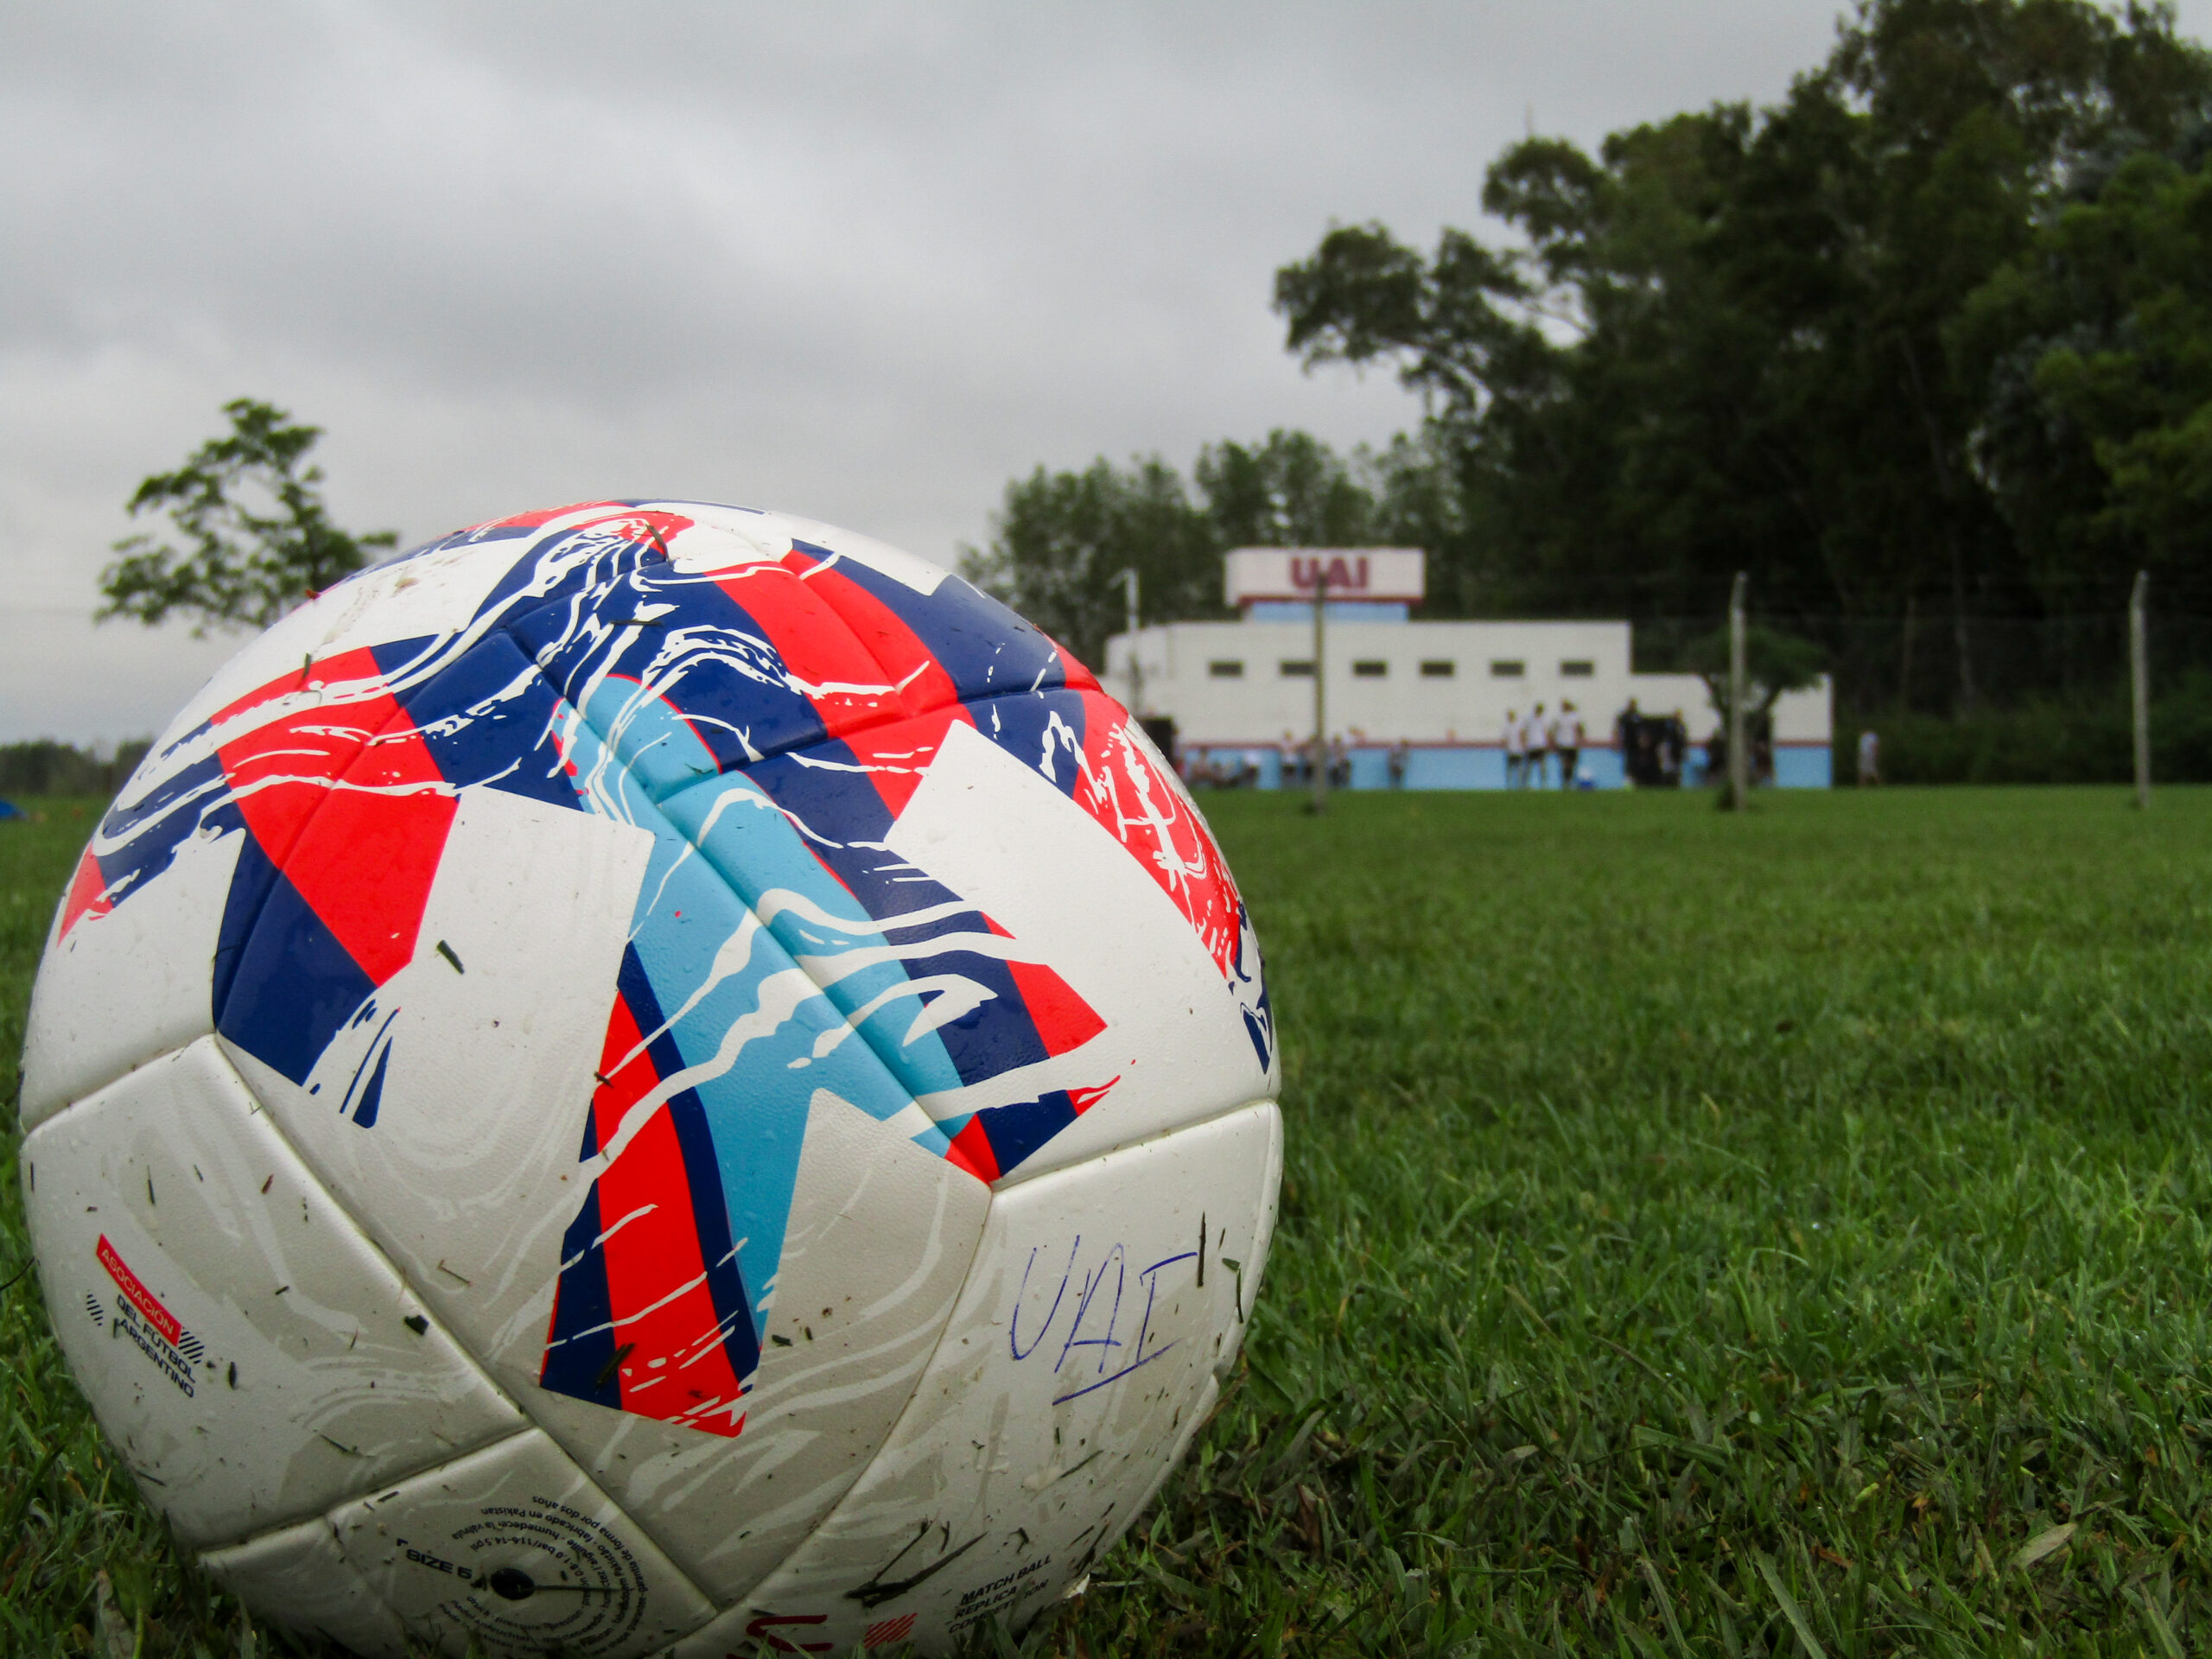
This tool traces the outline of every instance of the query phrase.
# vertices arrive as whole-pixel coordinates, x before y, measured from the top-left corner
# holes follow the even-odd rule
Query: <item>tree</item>
[[[304,462],[321,429],[293,423],[289,413],[257,400],[240,398],[224,406],[232,430],[203,444],[175,472],[147,476],[128,503],[130,515],[163,509],[184,544],[182,548],[141,532],[114,543],[118,557],[102,572],[100,620],[127,616],[151,626],[178,613],[193,618],[195,636],[213,626],[267,626],[295,605],[367,564],[370,550],[396,545],[396,531],[351,536],[331,521],[321,499],[321,469]]]
[[[1510,147],[1488,170],[1482,207],[1518,232],[1515,246],[1448,228],[1426,255],[1374,224],[1335,228],[1275,278],[1287,347],[1307,363],[1391,364],[1425,402],[1427,430],[1449,454],[1458,525],[1443,590],[1493,610],[1628,616],[1675,656],[1718,609],[1734,571],[1749,571],[1777,623],[1827,643],[1861,697],[1882,681],[1910,685],[1915,611],[1947,617],[1944,702],[1963,711],[1990,688],[2039,684],[2044,664],[2002,654],[1980,617],[2063,622],[2066,615],[1985,463],[1992,403],[2012,397],[2017,428],[2052,411],[2062,366],[2028,353],[2012,321],[1961,344],[1978,294],[2031,251],[2063,202],[2137,153],[2202,143],[2212,110],[2212,56],[2175,35],[2170,8],[2134,3],[2116,13],[2080,0],[1859,0],[1828,58],[1770,108],[1725,105],[1611,135],[1593,155],[1560,139],[1534,137]],[[2097,512],[2126,496],[2140,533],[2177,547],[2196,521],[2197,437],[2169,423],[2099,470],[2088,444],[2075,450]],[[2082,321],[2061,305],[2037,325],[2056,334]],[[2011,479],[2039,488],[2048,475],[2013,466]]]
[[[1205,447],[1197,460],[1193,474],[1215,536],[1223,546],[1342,546],[1371,543],[1376,532],[1376,504],[1372,492],[1329,447],[1305,432],[1277,429],[1262,443],[1250,446],[1227,440]]]
[[[2133,156],[2038,228],[2034,242],[1978,292],[1955,334],[1961,357],[1992,375],[2002,390],[1980,435],[1980,457],[2009,519],[2032,554],[2036,580],[2050,606],[2118,610],[2136,568],[2148,566],[2166,595],[2186,592],[2199,608],[2211,597],[2202,574],[2212,568],[2212,181],[2199,154],[2191,165],[2148,152]]]
[[[1402,438],[1379,454],[1361,449],[1348,460],[1306,432],[1278,429],[1258,444],[1224,441],[1204,447],[1192,469],[1196,486],[1159,456],[1136,458],[1123,468],[1101,456],[1081,472],[1037,470],[1008,484],[988,549],[963,549],[962,572],[1058,638],[1084,661],[1099,663],[1106,639],[1124,626],[1123,569],[1138,571],[1145,617],[1154,620],[1225,617],[1222,555],[1238,545],[1349,545],[1379,541],[1428,547],[1458,533],[1452,497],[1438,451],[1419,441]]]
[[[1765,722],[1781,695],[1815,685],[1827,666],[1827,652],[1818,643],[1778,630],[1753,625],[1745,630],[1746,724]],[[1730,639],[1725,626],[1693,640],[1684,653],[1688,668],[1704,681],[1714,709],[1725,714],[1729,707]]]
[[[1221,547],[1213,528],[1177,470],[1154,456],[1135,461],[1125,470],[1101,457],[1081,472],[1051,472],[1043,467],[1007,485],[988,549],[963,549],[962,573],[1052,635],[1087,664],[1102,664],[1105,639],[1122,627],[1125,613],[1119,572],[1136,569],[1147,611],[1154,617],[1214,615],[1222,610]]]

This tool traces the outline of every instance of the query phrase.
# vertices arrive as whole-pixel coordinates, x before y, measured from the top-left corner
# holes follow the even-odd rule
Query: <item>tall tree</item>
[[[2117,669],[2119,631],[2107,620],[2122,608],[2135,569],[2150,569],[2166,638],[2199,657],[2212,643],[2212,175],[2205,171],[2206,138],[2189,136],[2169,155],[2142,153],[2080,181],[2075,199],[2040,226],[2031,245],[1977,292],[1951,337],[1967,372],[1985,374],[1993,391],[1976,435],[1976,457],[2025,556],[2031,582],[2054,616],[2087,616],[2102,626],[2061,632],[2059,672],[2072,680]]]
[[[2078,0],[1861,0],[1828,59],[1770,109],[1726,105],[1611,136],[1594,156],[1564,141],[1536,137],[1510,148],[1489,170],[1483,206],[1519,233],[1519,246],[1491,246],[1453,229],[1425,257],[1374,225],[1335,229],[1275,279],[1289,346],[1308,363],[1390,361],[1429,404],[1432,429],[1452,453],[1463,559],[1491,567],[1478,588],[1499,608],[1625,613],[1685,646],[1718,608],[1734,571],[1750,570],[1766,613],[1796,631],[1825,637],[1861,692],[1884,677],[1899,609],[1946,617],[1947,703],[1968,708],[1992,681],[2018,683],[2039,665],[1998,658],[1972,619],[2051,613],[1977,451],[2002,350],[1960,350],[1961,321],[2085,173],[2202,129],[2212,92],[2212,65],[2155,5],[2109,12]]]
[[[1121,629],[1125,613],[1119,573],[1136,569],[1147,611],[1153,616],[1201,616],[1219,613],[1222,604],[1220,544],[1212,525],[1175,469],[1154,455],[1119,468],[1102,456],[1081,472],[1052,472],[1043,467],[1008,484],[987,549],[963,549],[963,573],[1046,630],[1088,664],[1102,664],[1106,638]]]
[[[1342,546],[1368,542],[1375,533],[1376,512],[1374,495],[1329,447],[1304,432],[1277,429],[1257,446],[1224,441],[1206,447],[1198,456],[1193,474],[1215,536],[1224,545]]]
[[[1125,616],[1120,572],[1137,570],[1147,620],[1224,617],[1223,554],[1237,545],[1439,544],[1459,534],[1455,497],[1440,451],[1422,440],[1402,437],[1380,454],[1360,450],[1347,459],[1307,433],[1279,428],[1256,444],[1226,440],[1202,448],[1192,470],[1194,484],[1158,456],[1138,458],[1123,468],[1102,457],[1080,472],[1039,469],[1008,485],[987,549],[963,549],[963,572],[1053,633],[1081,658],[1096,663]]]
[[[192,617],[196,635],[211,626],[266,626],[298,602],[367,564],[371,550],[396,545],[396,531],[353,536],[332,522],[321,497],[321,469],[305,461],[322,429],[293,422],[288,413],[258,400],[239,398],[224,406],[232,431],[201,444],[175,472],[149,475],[128,503],[130,514],[164,511],[183,546],[141,532],[114,543],[118,557],[102,572],[100,618],[129,617],[151,626],[176,613]]]

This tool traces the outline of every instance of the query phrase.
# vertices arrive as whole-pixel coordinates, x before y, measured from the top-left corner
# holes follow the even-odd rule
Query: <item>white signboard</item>
[[[1310,601],[1325,580],[1329,600],[1421,601],[1425,593],[1425,554],[1420,549],[1363,547],[1356,548],[1241,548],[1230,550],[1225,559],[1226,601],[1234,606],[1256,601]]]

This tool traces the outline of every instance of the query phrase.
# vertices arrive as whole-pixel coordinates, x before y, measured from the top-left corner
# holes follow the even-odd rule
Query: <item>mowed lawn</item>
[[[1318,823],[1270,795],[1206,798],[1260,927],[1284,1038],[1289,1148],[1282,1219],[1244,1367],[1195,1453],[1133,1537],[1026,1646],[1059,1655],[1348,1653],[1614,1654],[2194,1653],[2212,1645],[2212,791],[2165,791],[2145,816],[2115,790],[1771,795],[1734,820],[1702,796],[1350,796]],[[0,1296],[0,1633],[14,1651],[103,1653],[101,1569],[118,1653],[246,1652],[238,1608],[182,1569],[88,1427],[25,1276]],[[91,819],[50,803],[45,823],[0,825],[0,1074],[11,1085],[26,990],[53,900]],[[0,1281],[26,1265],[10,1134],[0,1215]]]

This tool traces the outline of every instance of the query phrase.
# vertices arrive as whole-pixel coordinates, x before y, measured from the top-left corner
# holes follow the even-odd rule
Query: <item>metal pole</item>
[[[1126,567],[1118,573],[1124,587],[1126,628],[1129,639],[1128,669],[1130,686],[1128,713],[1141,717],[1142,673],[1138,656],[1138,634],[1141,624],[1138,571],[1133,567]]]
[[[1325,572],[1317,576],[1313,604],[1313,697],[1314,727],[1313,741],[1310,810],[1317,815],[1325,811],[1328,791],[1326,731],[1325,624],[1327,579]]]
[[[1729,779],[1727,804],[1732,810],[1742,810],[1747,803],[1749,771],[1744,711],[1747,696],[1746,632],[1745,607],[1747,574],[1738,571],[1734,579],[1729,608],[1730,650],[1729,706],[1727,715]]]
[[[2149,690],[2145,609],[2147,571],[2138,570],[2128,606],[2133,697],[2134,773],[2137,806],[2146,810],[2151,800],[2151,775]]]

